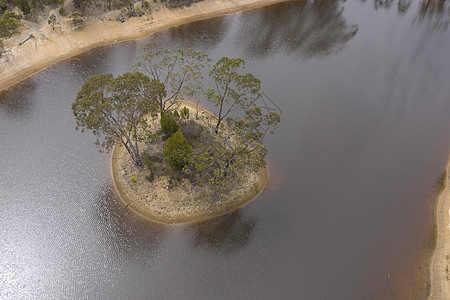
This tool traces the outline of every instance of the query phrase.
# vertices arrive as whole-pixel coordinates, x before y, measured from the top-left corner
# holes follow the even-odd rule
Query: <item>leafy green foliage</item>
[[[83,19],[83,15],[79,12],[73,12],[71,16],[73,25],[76,27],[80,27],[84,23]]]
[[[26,15],[30,14],[31,10],[31,8],[27,0],[19,0],[18,3],[19,1],[18,5],[19,3],[19,8],[20,8],[24,15]]]
[[[207,133],[208,139],[203,139],[196,147],[189,164],[185,169],[186,174],[191,177],[196,184],[208,187],[208,193],[204,196],[215,201],[224,200],[233,188],[240,185],[247,180],[246,175],[249,172],[256,172],[265,166],[265,158],[267,151],[262,142],[266,135],[274,133],[280,121],[280,117],[278,113],[274,112],[263,113],[260,107],[253,103],[245,112],[243,117],[235,120],[231,118],[226,119],[231,129],[223,130],[215,134]]]
[[[242,111],[245,111],[254,105],[261,96],[260,91],[262,82],[251,73],[241,74],[237,71],[245,66],[245,61],[239,58],[234,58],[222,57],[213,67],[209,73],[215,84],[215,88],[209,88],[206,92],[207,99],[216,106],[218,107],[216,130],[218,133],[221,122],[234,110],[238,108]]]
[[[171,136],[167,141],[167,143],[164,149],[164,156],[167,162],[175,169],[181,169],[189,162],[190,156],[192,152],[192,148],[189,144],[187,140],[183,135],[184,134],[179,130]]]
[[[185,106],[181,109],[180,114],[180,118],[184,120],[185,121],[189,119],[189,109]]]
[[[179,116],[178,112],[176,110],[172,111],[167,111],[161,116],[160,123],[162,131],[169,137],[179,130],[180,126],[177,119],[177,115]]]
[[[75,101],[72,105],[73,113],[76,119],[77,129],[92,131],[97,137],[96,145],[102,150],[109,151],[117,141],[121,142],[128,152],[136,165],[142,166],[138,142],[144,139],[148,134],[148,124],[145,116],[149,114],[156,118],[158,109],[153,98],[164,92],[164,86],[156,80],[151,80],[142,73],[137,72],[135,73],[126,73],[116,78],[111,74],[103,74],[90,77],[83,85],[81,89],[78,93]]]
[[[141,49],[142,53],[139,55],[137,63],[134,65],[134,69],[142,72],[146,74],[152,79],[157,79],[165,85],[167,93],[164,97],[158,100],[158,104],[160,108],[161,114],[170,108],[183,98],[189,98],[198,94],[202,87],[201,82],[203,76],[201,70],[208,64],[210,60],[206,54],[190,49],[161,49],[154,42],[144,45]]]
[[[20,22],[21,16],[13,13],[6,9],[0,21],[0,37],[7,38],[11,37],[13,34],[17,33],[17,29],[23,25]]]
[[[220,133],[216,134],[210,131],[205,135],[209,138],[203,140],[197,144],[192,155],[188,165],[183,169],[186,175],[197,187],[201,187],[206,191],[204,197],[214,201],[225,200],[228,194],[236,187],[246,182],[246,170],[258,171],[261,167],[265,165],[264,158],[265,152],[261,151],[263,155],[257,156],[258,152],[254,151],[250,152],[243,146],[230,141],[228,137]]]
[[[66,12],[65,6],[64,8],[62,5],[59,9],[59,11],[58,11],[61,16],[64,16]]]
[[[56,4],[61,0],[1,0],[0,3],[0,11],[5,11],[8,7],[8,6],[12,8],[14,7],[18,7],[22,12],[24,16],[27,16],[31,14],[34,15],[39,11],[43,9],[45,5],[51,5]]]
[[[224,57],[217,62],[209,73],[215,85],[215,89],[207,89],[208,100],[218,107],[217,122],[200,122],[189,120],[189,110],[186,106],[179,111],[170,108],[187,92],[202,89],[201,85],[193,89],[201,75],[196,73],[207,57],[198,53],[202,58],[193,69],[185,63],[197,59],[190,56],[193,52],[185,50],[178,52],[174,50],[155,50],[155,45],[150,44],[141,59],[134,67],[143,69],[149,76],[139,72],[125,74],[115,79],[111,74],[93,76],[84,84],[72,107],[77,121],[77,127],[90,130],[97,136],[97,144],[103,149],[109,149],[119,140],[125,147],[137,165],[147,167],[150,172],[146,179],[152,181],[155,175],[162,174],[190,180],[194,187],[206,192],[201,197],[214,201],[226,200],[228,195],[247,182],[248,176],[264,167],[267,150],[263,144],[264,137],[275,132],[281,118],[277,112],[265,112],[258,106],[257,101],[260,97],[260,80],[250,73],[244,74],[240,72],[245,63],[242,59],[236,58],[231,59]],[[144,117],[150,113],[155,119],[159,114],[161,130],[157,132],[151,131]],[[167,140],[162,154],[152,155],[145,152],[141,155],[138,142],[145,142],[149,151],[159,151],[161,144],[155,143]],[[235,119],[231,118],[230,113],[235,109],[240,111]],[[219,131],[220,123],[226,119],[228,124]],[[180,124],[180,120],[186,120]]]
[[[231,118],[227,119],[227,123],[233,130],[236,134],[237,138],[241,139],[241,143],[247,147],[251,147],[254,143],[261,143],[267,134],[268,133],[273,134],[277,127],[280,121],[280,115],[276,112],[272,111],[264,115],[260,107],[253,105],[252,107],[246,110],[244,117],[235,121]]]
[[[49,18],[48,19],[48,24],[50,24],[51,25],[53,30],[54,30],[54,26],[56,23],[56,18],[55,14],[51,14]]]

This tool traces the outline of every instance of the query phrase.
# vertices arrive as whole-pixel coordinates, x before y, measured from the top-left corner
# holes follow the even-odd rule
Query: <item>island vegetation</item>
[[[100,150],[110,151],[114,147],[124,149],[125,155],[112,155],[117,164],[115,179],[124,197],[131,197],[126,204],[135,206],[136,198],[142,198],[140,213],[157,220],[174,223],[201,219],[222,214],[253,198],[264,186],[266,149],[263,144],[264,137],[274,132],[280,121],[280,115],[274,111],[264,111],[258,104],[261,94],[261,81],[252,74],[243,72],[245,64],[243,59],[223,57],[210,67],[210,59],[206,54],[190,49],[161,49],[154,42],[144,46],[132,71],[116,77],[111,74],[101,74],[90,77],[83,85],[72,106],[78,129],[92,131],[97,137],[96,143]],[[149,202],[158,203],[158,214],[143,208]],[[200,107],[200,99],[205,99],[208,105],[216,108],[212,113]],[[207,87],[204,82],[203,73],[208,73],[208,80],[213,83],[213,87]]]

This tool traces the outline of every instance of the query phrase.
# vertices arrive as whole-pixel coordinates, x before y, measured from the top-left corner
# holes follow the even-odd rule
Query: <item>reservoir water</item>
[[[450,57],[449,2],[429,0],[426,6],[420,1],[397,0],[375,1],[295,1],[169,29],[137,41],[103,47],[54,65],[0,94],[0,299],[308,299],[419,299],[426,296],[428,259],[433,246],[433,185],[445,166],[450,144]],[[245,58],[248,70],[262,79],[265,105],[281,112],[282,121],[276,134],[267,139],[270,180],[267,188],[259,198],[232,214],[205,223],[172,226],[160,225],[140,218],[122,206],[112,187],[108,154],[97,152],[92,134],[77,132],[70,106],[83,82],[91,75],[107,72],[117,75],[129,70],[141,45],[152,40],[168,47],[190,47],[209,53],[215,60],[222,56]]]

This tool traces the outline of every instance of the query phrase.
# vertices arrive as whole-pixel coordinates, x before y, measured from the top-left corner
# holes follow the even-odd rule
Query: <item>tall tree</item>
[[[218,133],[220,125],[225,118],[235,109],[239,109],[245,112],[246,110],[255,105],[255,103],[261,96],[260,91],[262,82],[251,73],[241,74],[237,72],[245,66],[245,61],[239,58],[234,58],[222,57],[213,67],[209,73],[209,76],[214,80],[215,88],[208,88],[206,94],[208,100],[218,107],[217,118],[218,119],[215,131]]]
[[[179,100],[185,97],[189,98],[197,94],[201,89],[202,69],[207,65],[210,60],[206,54],[190,49],[161,49],[153,42],[143,46],[137,62],[134,66],[135,70],[145,73],[153,80],[158,80],[165,85],[167,93],[165,97],[157,100],[162,115]]]
[[[151,80],[142,73],[136,72],[134,73],[126,73],[116,78],[111,74],[103,74],[90,77],[83,85],[72,105],[73,113],[76,119],[77,129],[92,131],[97,137],[96,144],[102,150],[109,151],[118,140],[122,143],[137,166],[142,166],[138,142],[143,139],[148,131],[148,124],[145,116],[149,114],[156,118],[158,108],[156,102],[165,95],[164,85],[157,80]]]

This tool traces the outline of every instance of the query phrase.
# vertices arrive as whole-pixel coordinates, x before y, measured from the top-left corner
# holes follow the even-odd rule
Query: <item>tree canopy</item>
[[[96,144],[103,150],[110,150],[117,141],[123,144],[136,165],[142,167],[141,153],[145,153],[145,165],[153,167],[150,178],[152,179],[156,170],[166,170],[165,163],[179,176],[189,180],[195,186],[204,191],[204,197],[214,201],[225,199],[232,190],[248,180],[247,176],[265,166],[265,158],[267,151],[263,144],[264,138],[276,129],[280,120],[279,114],[273,111],[263,112],[257,101],[261,96],[261,81],[252,74],[242,72],[245,64],[243,59],[222,57],[211,69],[209,75],[214,83],[215,88],[209,88],[203,95],[218,108],[214,119],[208,116],[196,121],[190,119],[189,108],[183,107],[180,114],[175,106],[179,100],[204,90],[201,84],[201,71],[210,60],[205,54],[188,49],[158,50],[154,44],[148,44],[135,67],[143,72],[126,73],[116,78],[111,74],[103,74],[90,77],[82,86],[72,107],[77,124],[77,129],[92,131],[97,137]],[[158,147],[150,145],[156,141],[163,149],[161,154],[148,153]],[[147,118],[148,114],[155,121],[159,116],[159,123],[154,121],[151,129]],[[162,153],[165,160],[157,159]],[[223,120],[228,124],[221,127]]]
[[[139,141],[143,139],[148,129],[145,115],[149,114],[155,116],[157,112],[156,99],[164,96],[165,92],[164,85],[156,80],[151,80],[146,76],[138,72],[134,73],[126,73],[116,78],[111,74],[103,74],[90,77],[83,85],[81,89],[78,93],[75,101],[72,105],[73,113],[76,119],[77,129],[92,131],[97,137],[96,143],[101,149],[110,150],[118,140],[121,142],[127,150],[136,165],[143,166],[140,157]]]
[[[198,94],[202,86],[201,81],[203,77],[202,71],[210,60],[207,55],[201,52],[190,49],[162,49],[152,42],[142,47],[142,52],[139,56],[134,68],[148,75],[150,79],[159,80],[166,88],[167,93],[165,97],[157,100],[162,114],[176,104],[179,99],[188,99],[193,96]]]
[[[10,10],[5,10],[0,20],[0,37],[4,38],[8,38],[10,37],[17,32],[17,29],[22,26],[21,22],[20,24],[21,16],[17,15],[12,12],[8,11]]]
[[[257,100],[261,97],[260,91],[262,82],[251,73],[241,74],[237,72],[245,66],[245,60],[238,58],[234,58],[222,57],[213,67],[209,73],[209,75],[213,80],[216,88],[210,88],[206,91],[207,99],[218,107],[216,130],[216,134],[219,130],[219,127],[222,122],[233,110],[238,108],[245,111],[254,105]]]

